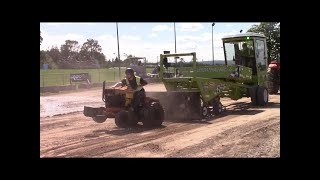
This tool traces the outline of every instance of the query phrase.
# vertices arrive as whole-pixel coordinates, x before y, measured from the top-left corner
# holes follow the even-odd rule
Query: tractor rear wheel
[[[131,110],[129,110],[128,113],[129,121],[128,119],[128,124],[129,126],[133,126],[137,125],[138,121],[138,118],[136,112],[135,112]]]
[[[152,102],[151,104],[147,104],[144,110],[144,114],[143,125],[144,127],[161,126],[163,122],[164,118],[164,110],[161,104],[157,102]]]
[[[267,104],[269,100],[269,95],[268,90],[267,88],[263,86],[259,86],[257,90],[257,105],[262,106],[268,105]]]
[[[115,124],[118,126],[116,127],[125,128],[129,126],[129,113],[127,111],[123,110],[122,110],[118,112],[115,117]]]
[[[253,105],[258,105],[257,102],[257,89],[259,88],[256,87],[252,87],[254,88],[249,88],[250,98],[251,96],[251,101]]]

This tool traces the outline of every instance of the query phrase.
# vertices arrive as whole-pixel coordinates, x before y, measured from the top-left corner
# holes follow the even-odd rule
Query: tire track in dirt
[[[253,152],[259,144],[263,144],[265,139],[267,139],[271,136],[277,134],[273,129],[280,126],[280,122],[278,117],[273,117],[266,120],[242,125],[232,128],[222,132],[215,136],[210,137],[199,143],[180,150],[176,152],[166,155],[169,157],[226,157],[259,157],[253,153]]]
[[[175,124],[169,123],[163,123],[166,127],[158,129],[147,129],[141,128],[121,129],[105,130],[106,134],[108,135],[103,135],[85,142],[79,141],[81,142],[77,142],[70,144],[65,144],[61,146],[52,148],[48,150],[42,152],[43,155],[48,154],[51,156],[59,156],[59,154],[63,154],[65,157],[74,156],[94,156],[113,151],[120,149],[129,147],[135,144],[139,144],[145,142],[161,137],[173,134],[179,132],[183,131],[187,131],[193,128],[197,128],[199,126],[194,125],[179,123]],[[107,133],[112,133],[109,136]],[[108,144],[103,143],[108,141]]]
[[[216,136],[221,138],[223,141],[227,136],[227,134],[237,129],[241,129],[247,127],[248,130],[250,130],[254,124],[261,125],[261,127],[268,126],[269,121],[272,119],[277,119],[278,122],[280,118],[279,113],[275,113],[276,117],[269,113],[263,113],[256,117],[250,117],[252,113],[251,111],[247,111],[240,113],[244,115],[243,118],[233,111],[231,111],[224,117],[220,117],[211,124],[204,125],[204,127],[198,127],[192,130],[174,134],[173,136],[162,137],[159,139],[153,140],[146,143],[135,145],[130,148],[126,149],[122,149],[117,152],[107,153],[104,154],[103,157],[184,157],[198,157],[197,153],[202,151],[201,147],[197,146],[201,142]],[[192,151],[184,150],[188,153],[182,154],[184,148],[192,148]],[[207,157],[211,157],[214,155],[206,154],[201,155]],[[208,142],[202,146],[210,146],[212,145]],[[281,156],[276,151],[276,156]],[[271,118],[265,121],[264,118]],[[278,149],[281,147],[277,146],[276,148]],[[278,144],[280,145],[279,139]]]

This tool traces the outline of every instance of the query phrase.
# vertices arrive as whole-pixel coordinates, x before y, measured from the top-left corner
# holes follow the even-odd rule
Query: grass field
[[[40,72],[40,87],[52,86],[69,85],[70,83],[70,74],[77,73],[88,73],[90,74],[92,83],[101,83],[104,81],[111,82],[115,81],[119,81],[119,72],[118,68],[114,68],[116,69],[53,69],[45,70],[41,69]],[[121,69],[121,78],[124,78],[125,74],[124,75],[125,69],[123,66]],[[147,68],[147,73],[151,72],[154,68]]]

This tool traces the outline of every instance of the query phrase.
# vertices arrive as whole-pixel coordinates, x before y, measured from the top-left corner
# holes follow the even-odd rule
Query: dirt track
[[[151,129],[145,129],[140,124],[136,127],[128,129],[117,128],[113,119],[109,119],[105,122],[101,124],[96,123],[90,118],[83,116],[82,111],[84,105],[100,107],[104,105],[101,99],[101,89],[82,92],[40,97],[40,157],[280,157],[280,94],[274,95],[270,95],[269,105],[266,107],[255,107],[250,104],[250,98],[243,98],[237,101],[233,101],[226,98],[222,99],[222,104],[226,107],[226,111],[221,115],[204,120],[192,121],[183,121],[165,120],[161,128]],[[148,91],[156,91],[165,90],[162,84],[150,84],[144,88]]]

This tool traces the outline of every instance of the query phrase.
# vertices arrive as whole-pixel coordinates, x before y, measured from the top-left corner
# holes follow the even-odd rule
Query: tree
[[[40,51],[40,68],[43,68],[43,64],[48,64],[50,69],[56,69],[57,67],[56,63],[53,60],[51,56],[44,51]]]
[[[40,46],[43,40],[43,39],[41,35],[41,29],[40,32]]]
[[[87,39],[87,43],[86,41],[82,46],[80,52],[82,62],[83,61],[90,61],[96,63],[100,63],[98,64],[103,65],[105,62],[106,58],[104,54],[100,52],[102,51],[102,49],[97,40],[91,39]]]
[[[270,63],[272,59],[273,60],[279,60],[280,56],[280,23],[278,22],[273,22],[269,23],[261,23],[258,25],[254,25],[246,32],[250,32],[263,33],[266,37],[267,46],[268,52],[268,63]]]
[[[61,45],[61,49],[60,47],[61,52],[61,56],[64,61],[75,62],[73,61],[78,61],[79,55],[78,56],[80,45],[79,47],[78,41],[72,40],[67,40],[66,39],[65,44]]]
[[[52,59],[55,64],[58,64],[61,60],[62,59],[61,54],[58,47],[54,46],[56,47],[52,47],[50,50],[46,52]]]

